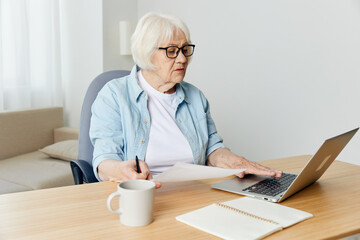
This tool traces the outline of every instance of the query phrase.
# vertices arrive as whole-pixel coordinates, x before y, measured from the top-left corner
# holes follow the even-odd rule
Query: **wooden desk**
[[[116,183],[106,182],[57,188],[27,192],[0,195],[0,239],[126,239],[219,239],[211,235],[176,221],[175,216],[218,202],[225,201],[241,197],[242,196],[213,189],[209,185],[224,179],[196,181],[166,184],[160,189],[156,190],[154,220],[149,226],[133,228],[124,226],[120,224],[118,215],[107,210],[106,201],[109,194],[116,190]],[[336,239],[350,235],[360,233],[360,166],[335,161],[319,181],[281,203],[281,204],[310,212],[314,217],[270,236],[265,239]],[[288,171],[299,172],[310,156],[301,156],[282,159],[263,161],[263,164]]]

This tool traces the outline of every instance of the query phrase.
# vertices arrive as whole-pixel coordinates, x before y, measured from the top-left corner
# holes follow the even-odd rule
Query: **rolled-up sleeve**
[[[208,132],[209,136],[208,145],[206,151],[206,160],[210,154],[214,151],[220,148],[225,148],[225,145],[223,144],[223,140],[219,135],[217,132],[214,121],[213,120],[210,114],[210,112],[208,112],[206,117],[207,117],[208,128]]]
[[[202,97],[205,105],[205,110],[207,122],[208,140],[208,144],[206,150],[206,155],[205,153],[206,159],[207,159],[210,154],[217,149],[221,148],[225,148],[225,145],[223,144],[223,140],[218,133],[216,127],[215,123],[211,116],[210,111],[210,106],[208,101],[202,93]]]
[[[105,85],[99,93],[92,106],[92,114],[89,135],[94,148],[93,155],[93,168],[96,178],[100,180],[97,172],[97,168],[102,161],[106,159],[124,160],[124,154],[123,150],[124,142],[123,133],[120,110],[119,106],[116,100],[116,96],[114,92],[112,92],[108,85]]]

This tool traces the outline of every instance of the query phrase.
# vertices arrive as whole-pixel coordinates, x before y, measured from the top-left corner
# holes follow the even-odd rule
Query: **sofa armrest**
[[[54,131],[54,143],[56,143],[62,141],[75,139],[76,140],[78,139],[79,131],[78,129],[67,127],[62,127],[58,128],[55,128]]]
[[[42,108],[23,110],[0,112],[0,159],[4,159],[26,153],[32,152],[51,144],[53,144],[54,136],[54,128],[63,127],[63,109],[60,107],[50,107],[48,108]]]

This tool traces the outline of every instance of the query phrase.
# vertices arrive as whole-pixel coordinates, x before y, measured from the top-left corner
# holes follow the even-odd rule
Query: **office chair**
[[[75,184],[83,184],[83,182],[89,183],[98,182],[94,174],[92,165],[93,153],[93,146],[90,140],[89,133],[90,124],[90,120],[92,115],[91,111],[91,107],[98,93],[107,82],[113,79],[122,77],[130,74],[130,71],[124,70],[114,70],[112,71],[105,72],[96,77],[91,83],[88,88],[83,102],[80,119],[79,140],[78,159],[70,162],[71,169],[72,171]]]

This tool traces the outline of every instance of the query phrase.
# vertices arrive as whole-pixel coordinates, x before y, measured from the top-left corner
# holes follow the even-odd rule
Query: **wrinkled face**
[[[155,53],[152,58],[152,62],[157,68],[151,72],[156,75],[158,84],[171,86],[173,87],[176,83],[180,83],[184,78],[188,64],[188,57],[184,56],[180,49],[178,56],[172,59],[167,57],[166,50],[159,49]],[[160,47],[176,46],[180,48],[185,45],[189,44],[186,39],[185,34],[180,30],[174,31],[174,35],[173,39],[169,42],[160,43]]]

